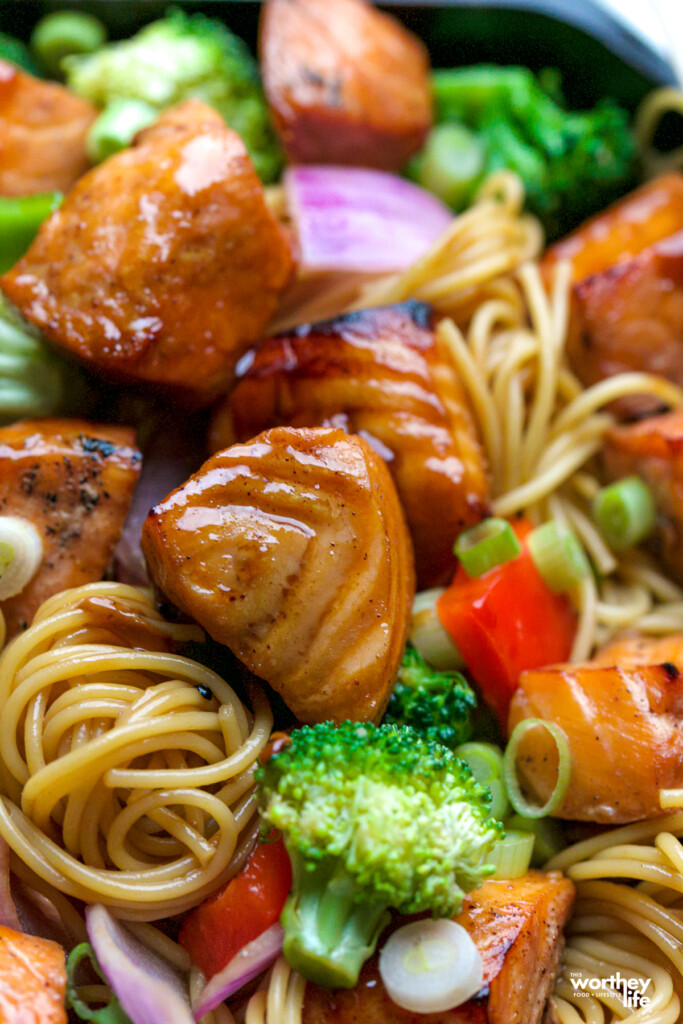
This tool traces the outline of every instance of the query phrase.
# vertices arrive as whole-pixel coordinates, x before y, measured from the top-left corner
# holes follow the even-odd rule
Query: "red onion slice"
[[[91,944],[103,973],[125,1012],[134,1024],[178,1024],[194,1024],[186,985],[183,979],[168,962],[144,946],[120,925],[105,906],[97,904],[86,909],[86,927]]]
[[[452,211],[427,191],[395,175],[363,168],[320,166],[297,166],[285,170],[284,182],[289,212],[298,238],[302,271],[351,271],[373,273],[400,271],[408,267],[425,252],[454,219]]]
[[[210,979],[193,1005],[193,1013],[196,1021],[215,1008],[268,968],[282,950],[284,931],[280,924],[276,923],[241,949],[224,968]]]

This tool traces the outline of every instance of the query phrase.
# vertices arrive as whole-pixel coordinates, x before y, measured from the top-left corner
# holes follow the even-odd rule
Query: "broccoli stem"
[[[390,919],[387,902],[367,900],[344,869],[341,860],[329,856],[311,869],[296,850],[289,849],[293,872],[293,889],[280,917],[285,933],[283,950],[288,963],[306,979],[328,988],[351,988],[356,985],[362,965],[374,950],[380,934]]]

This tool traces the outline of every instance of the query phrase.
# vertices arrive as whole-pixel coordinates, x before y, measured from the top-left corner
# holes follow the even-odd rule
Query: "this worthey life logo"
[[[652,983],[649,979],[622,976],[619,971],[609,977],[599,978],[582,976],[580,972],[570,972],[569,980],[577,996],[593,997],[606,996],[617,993],[626,1009],[639,1009],[650,1005],[651,999],[647,994]]]

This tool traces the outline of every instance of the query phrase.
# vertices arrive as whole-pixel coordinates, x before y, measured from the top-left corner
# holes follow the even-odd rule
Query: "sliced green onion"
[[[521,552],[521,546],[509,523],[501,518],[491,517],[463,532],[457,539],[454,546],[454,552],[468,575],[473,578],[480,577],[494,568],[516,558]]]
[[[75,10],[71,11],[65,10],[48,14],[38,22],[31,36],[30,47],[36,59],[52,77],[59,77],[63,58],[71,55],[91,53],[100,48],[107,41],[107,31],[103,23],[96,16]]]
[[[480,742],[468,742],[458,746],[454,751],[457,757],[466,762],[477,782],[488,787],[491,793],[491,817],[501,820],[509,810],[509,803],[505,786],[502,778],[503,772],[503,753],[495,744]]]
[[[536,567],[550,589],[557,593],[562,593],[570,589],[590,573],[590,567],[587,556],[577,538],[567,526],[557,521],[549,521],[534,529],[527,538],[527,546]]]
[[[43,544],[40,534],[34,525],[26,519],[12,516],[0,516],[0,600],[4,600],[21,592],[36,573],[43,559]]]
[[[593,501],[592,514],[598,528],[609,545],[616,551],[623,551],[643,541],[654,529],[657,519],[657,512],[653,493],[647,484],[637,476],[629,476],[600,490]]]
[[[441,623],[438,613],[436,602],[444,592],[444,588],[434,588],[416,594],[412,608],[408,639],[428,664],[439,671],[449,671],[464,668],[464,660],[450,635]]]
[[[86,142],[87,155],[94,163],[98,163],[129,146],[138,132],[153,122],[159,115],[158,110],[146,102],[135,99],[117,99],[108,104],[89,130]]]
[[[471,936],[461,925],[446,919],[424,919],[402,926],[391,935],[381,950],[379,960],[379,972],[390,999],[399,1006],[413,1013],[423,1014],[442,1013],[464,1003],[478,992],[483,984],[483,966],[481,956]]]
[[[110,1002],[104,1006],[94,1009],[80,999],[75,978],[75,974],[82,961],[87,959],[100,979],[107,985],[107,980],[102,972],[92,947],[89,942],[82,942],[71,950],[66,961],[66,972],[67,976],[66,991],[66,1000],[68,1004],[78,1017],[85,1021],[91,1021],[97,1024],[131,1024],[130,1019],[120,1005],[116,997],[112,994]]]
[[[568,788],[571,774],[571,754],[567,737],[563,729],[556,724],[537,718],[529,718],[518,723],[513,730],[504,753],[504,765],[503,778],[510,802],[517,813],[529,818],[538,818],[550,815],[560,806]],[[541,806],[529,802],[522,792],[517,773],[517,755],[522,741],[528,732],[537,728],[543,728],[550,734],[556,744],[558,756],[558,771],[555,786],[546,803]]]
[[[490,817],[500,821],[509,813],[510,805],[505,785],[502,778],[491,778],[485,783],[491,794]]]
[[[57,208],[62,201],[63,195],[57,192],[15,197],[0,197],[0,273],[4,273],[11,268],[28,249],[40,226]]]
[[[542,867],[546,862],[559,853],[566,847],[566,842],[558,823],[550,818],[530,819],[516,813],[505,823],[506,829],[531,833],[535,839],[531,861],[531,867]]]
[[[506,836],[497,842],[486,859],[487,863],[495,867],[495,872],[491,877],[495,879],[513,879],[524,875],[529,869],[531,863],[535,840],[534,834],[519,830],[511,830],[506,832]]]
[[[493,743],[471,741],[462,744],[455,748],[454,753],[460,759],[465,761],[478,782],[485,784],[492,778],[501,778],[503,773],[503,751]]]
[[[447,123],[436,126],[430,133],[417,162],[417,182],[456,210],[463,208],[472,196],[483,176],[485,160],[485,149],[474,133],[461,124]]]

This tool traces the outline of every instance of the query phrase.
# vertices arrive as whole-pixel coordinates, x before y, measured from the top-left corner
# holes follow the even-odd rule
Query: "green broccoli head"
[[[150,24],[130,39],[110,44],[90,55],[68,57],[64,61],[67,85],[77,94],[101,107],[122,99],[142,100],[160,111],[187,98],[196,98],[214,107],[245,142],[257,172],[265,182],[274,180],[281,169],[282,159],[261,87],[258,67],[243,41],[231,33],[222,23],[199,14],[189,15],[174,8],[164,18]]]
[[[81,369],[52,350],[39,330],[23,318],[2,292],[0,292],[0,359],[2,367],[0,378],[0,425],[8,424],[25,417],[52,415],[58,413],[87,414],[90,410],[95,396],[90,393],[86,376]]]
[[[615,103],[605,100],[589,111],[571,112],[565,110],[558,75],[546,71],[537,78],[528,68],[481,66],[434,72],[433,81],[437,121],[462,124],[472,131],[485,152],[485,174],[506,168],[516,172],[523,181],[529,207],[542,221],[550,240],[576,227],[579,222],[617,198],[635,184],[636,147],[629,125],[629,114]]]
[[[306,977],[323,985],[353,987],[364,960],[372,953],[391,907],[403,913],[430,911],[434,916],[451,917],[460,910],[464,894],[477,887],[492,871],[484,861],[503,826],[490,818],[490,794],[448,748],[426,739],[407,726],[345,723],[338,726],[326,723],[294,731],[291,744],[258,769],[258,797],[265,828],[279,828],[292,861],[294,886],[281,917],[285,930],[285,954],[292,966]]]
[[[442,672],[432,669],[412,645],[407,645],[394,689],[384,719],[385,723],[411,726],[425,739],[436,742],[453,749],[469,739],[472,732],[470,718],[477,705],[475,694],[461,673],[452,671]]]

